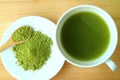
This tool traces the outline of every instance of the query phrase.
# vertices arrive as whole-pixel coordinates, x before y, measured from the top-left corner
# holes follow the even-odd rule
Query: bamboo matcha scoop
[[[32,34],[33,31],[31,27],[27,26],[23,26],[19,28],[18,28],[11,36],[9,39],[4,45],[0,46],[0,52],[9,47],[17,44],[21,44],[25,42],[29,39]]]

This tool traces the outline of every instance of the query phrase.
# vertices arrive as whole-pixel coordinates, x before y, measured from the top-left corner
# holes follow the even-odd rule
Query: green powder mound
[[[50,39],[47,35],[40,33],[42,32],[35,31],[37,32],[33,32],[33,33],[29,39],[30,40],[28,40],[24,43],[16,45],[13,47],[13,50],[16,54],[15,55],[17,59],[18,65],[22,66],[24,69],[25,70],[33,70],[33,71],[41,68],[46,62],[50,57],[51,51],[51,46],[53,43],[51,39],[51,37]]]
[[[20,27],[18,30],[17,29],[13,35],[12,40],[16,42],[22,41],[28,39],[33,32],[33,30],[29,27],[31,26],[24,26]]]

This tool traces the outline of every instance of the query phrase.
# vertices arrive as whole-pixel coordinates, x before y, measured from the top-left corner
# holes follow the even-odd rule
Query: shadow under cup
[[[56,37],[58,46],[61,52],[68,62],[69,62],[74,65],[81,67],[91,67],[96,66],[107,61],[111,56],[113,53],[116,47],[117,43],[117,36],[118,38],[116,26],[113,20],[109,14],[100,8],[96,7],[97,6],[85,5],[81,5],[73,8],[72,8],[64,13],[59,20],[57,24],[57,26]],[[79,12],[87,12],[85,11],[90,12],[92,12],[97,14],[105,21],[108,26],[110,34],[110,40],[108,46],[108,47],[104,53],[103,55],[98,58],[94,60],[88,61],[81,61],[76,59],[72,57],[68,54],[67,53],[63,47],[61,41],[60,41],[61,39],[60,38],[61,30],[65,21],[72,15]]]

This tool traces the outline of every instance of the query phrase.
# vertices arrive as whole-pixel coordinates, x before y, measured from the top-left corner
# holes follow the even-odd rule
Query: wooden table
[[[45,17],[51,20],[55,23],[57,23],[58,20],[63,13],[70,8],[78,5],[85,4],[90,4],[98,6],[102,8],[108,12],[111,15],[115,22],[117,26],[118,32],[119,30],[120,32],[120,0],[0,0],[0,40],[1,38],[3,33],[10,24],[17,19],[22,17],[24,16],[28,16],[32,15],[41,16]],[[66,61],[61,71],[54,77],[50,80],[120,80],[120,40],[118,40],[118,44],[113,56],[110,58],[115,61],[115,62],[118,66],[119,67],[117,71],[115,72],[113,72],[104,64],[101,65],[93,68],[87,69],[79,68],[72,65],[67,62]],[[17,80],[11,76],[6,70],[0,60],[0,80]],[[38,80],[40,80],[39,78]],[[119,32],[118,33],[120,34]]]

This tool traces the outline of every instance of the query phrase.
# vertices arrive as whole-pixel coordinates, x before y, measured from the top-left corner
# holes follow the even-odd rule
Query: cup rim
[[[92,67],[97,66],[103,63],[111,57],[117,45],[118,39],[118,34],[117,30],[116,25],[111,16],[110,16],[111,15],[106,12],[106,11],[99,7],[92,5],[78,5],[80,6],[76,6],[74,7],[69,9],[63,13],[63,14],[59,19],[57,23],[56,39],[57,43],[57,44],[61,52],[61,53],[65,58],[68,62],[74,65],[79,67],[83,67],[87,68],[88,67]],[[64,50],[61,50],[60,44],[61,46],[59,39],[58,41],[59,37],[58,39],[59,35],[58,33],[59,29],[58,31],[59,27],[59,23],[60,24],[62,19],[70,12],[73,10],[77,9],[78,8],[83,8],[81,7],[86,7],[93,8],[97,9],[103,12],[107,15],[108,15],[108,17],[110,17],[113,23],[116,33],[115,31],[116,38],[115,41],[114,46],[111,52],[106,58],[99,62],[92,65],[86,65],[88,66],[85,65],[77,64],[71,61],[64,55],[65,51],[66,50],[62,51]],[[106,48],[106,50],[105,53],[107,50]],[[110,32],[111,34],[111,31]],[[109,42],[109,44],[110,44],[110,43]],[[109,46],[109,45],[108,44],[108,46]],[[103,55],[102,54],[102,56],[103,56]],[[98,59],[98,58],[97,57],[97,59]],[[88,62],[89,62],[89,61],[88,60]]]

